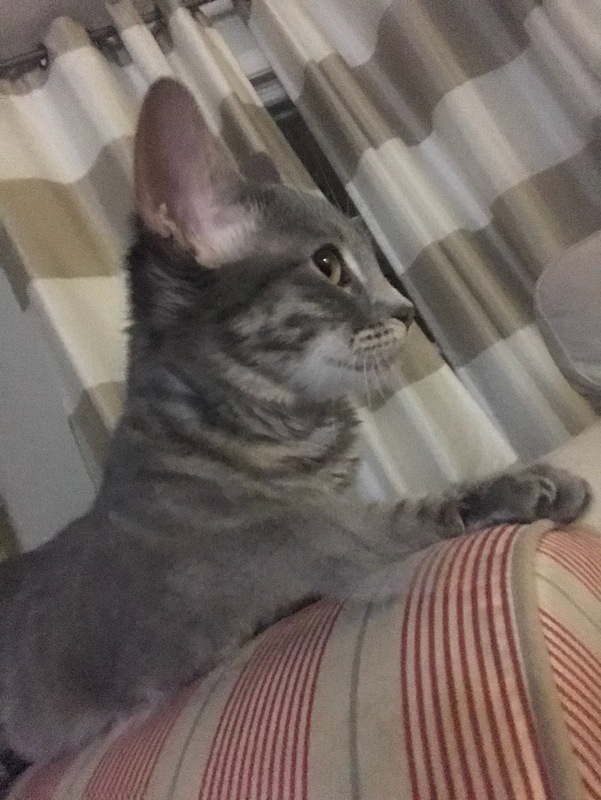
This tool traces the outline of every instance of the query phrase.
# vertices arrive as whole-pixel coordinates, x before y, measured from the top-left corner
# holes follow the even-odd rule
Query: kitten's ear
[[[258,213],[256,207],[243,204],[240,199],[243,183],[230,158],[210,131],[191,94],[182,84],[171,78],[163,78],[153,84],[145,98],[139,118],[135,144],[135,189],[137,210],[147,227],[163,237],[172,236],[183,246],[194,251],[199,262],[208,267],[216,267],[225,262],[238,259],[250,251]]]

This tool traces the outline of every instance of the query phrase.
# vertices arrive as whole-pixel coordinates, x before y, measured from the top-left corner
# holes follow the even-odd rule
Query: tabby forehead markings
[[[254,334],[268,326],[272,329],[278,328],[293,317],[298,320],[301,314],[305,316],[307,320],[311,318],[318,318],[323,315],[323,306],[316,302],[306,299],[294,301],[285,299],[280,302],[258,307],[252,305],[244,309],[244,314],[237,318],[234,323],[234,329],[243,336]]]

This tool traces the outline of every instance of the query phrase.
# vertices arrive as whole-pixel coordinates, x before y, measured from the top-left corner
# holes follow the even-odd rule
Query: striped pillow
[[[409,593],[386,607],[343,605],[323,600],[273,627],[244,649],[237,660],[185,689],[157,712],[76,755],[27,772],[11,792],[11,800],[311,800],[415,798],[421,800],[516,800],[582,800],[601,797],[601,537],[584,528],[562,530],[542,521],[530,526],[504,526],[441,544],[424,552],[414,565]]]

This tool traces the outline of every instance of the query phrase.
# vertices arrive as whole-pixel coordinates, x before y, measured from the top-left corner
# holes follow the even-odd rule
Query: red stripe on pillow
[[[445,800],[509,800],[518,797],[545,798],[550,795],[525,687],[511,602],[511,579],[510,558],[518,527],[500,527],[480,536],[470,536],[439,548],[420,566],[405,609],[401,634],[401,677],[402,711],[413,799],[430,800],[444,796]]]
[[[217,782],[214,792],[215,796],[235,796],[241,792],[241,784],[246,780],[250,783],[253,773],[252,767],[253,745],[266,749],[266,737],[260,733],[261,722],[266,718],[262,714],[268,706],[267,717],[269,719],[282,678],[291,661],[295,659],[297,648],[293,631],[282,625],[283,636],[268,636],[265,648],[258,651],[251,670],[246,674],[231,714],[232,723],[222,748],[222,758],[219,767],[221,771],[221,782]],[[304,641],[303,635],[307,633],[307,624],[298,627],[299,643]],[[235,767],[237,767],[238,784],[232,787],[231,782]],[[245,727],[247,718],[253,723]],[[223,784],[226,780],[226,792]]]
[[[89,800],[105,800],[105,798],[137,798],[143,796],[164,743],[183,709],[199,686],[198,681],[180,692],[158,711],[152,714],[140,724],[136,724],[116,738],[109,746],[96,766],[81,795]]]
[[[268,684],[273,680],[273,669],[278,670],[286,652],[286,647],[291,639],[290,628],[285,624],[281,624],[261,640],[252,656],[242,670],[228,697],[220,717],[212,742],[202,780],[199,797],[213,796],[217,773],[223,768],[223,762],[227,755],[228,739],[234,735],[236,718],[244,716],[253,720],[253,726],[256,715],[256,710],[263,701]],[[251,735],[247,732],[242,764],[246,773],[245,760]],[[249,687],[254,685],[255,689],[254,694],[248,691]]]
[[[584,779],[593,799],[596,800],[601,797],[601,772],[599,768],[598,757],[598,752],[591,748],[589,743],[572,719],[568,716],[566,721],[566,725],[572,740],[573,750],[580,767],[581,777]]]
[[[316,683],[324,651],[341,608],[340,604],[322,600],[295,616],[281,622],[265,635],[246,665],[233,688],[215,731],[199,794],[200,800],[246,800],[250,797],[273,797],[306,798],[311,715]]]
[[[234,796],[251,796],[253,777],[253,769],[258,753],[253,743],[261,743],[261,753],[258,757],[261,764],[268,744],[264,730],[269,728],[277,704],[276,699],[281,693],[286,670],[298,657],[311,621],[309,617],[305,617],[304,623],[299,626],[296,632],[299,637],[298,642],[294,642],[294,631],[284,624],[281,625],[280,637],[271,639],[272,656],[270,660],[264,657],[255,663],[257,674],[254,691],[250,691],[251,683],[247,680],[246,687],[247,703],[243,713],[243,720],[238,726],[237,738],[233,745],[234,752],[240,751],[235,785],[230,789]]]
[[[465,757],[465,751],[461,746],[461,742],[447,742],[447,737],[453,732],[447,729],[443,720],[443,709],[444,701],[441,697],[441,688],[449,693],[449,699],[453,692],[452,683],[439,688],[438,679],[438,674],[445,680],[444,673],[450,671],[451,665],[449,650],[443,646],[443,658],[444,667],[442,671],[438,671],[437,658],[437,651],[440,651],[441,642],[438,636],[435,623],[437,614],[437,593],[432,592],[429,597],[429,601],[423,608],[423,612],[428,618],[428,630],[427,649],[429,665],[429,678],[436,733],[440,743],[442,758],[442,776],[449,800],[455,800],[457,796],[454,789],[452,772],[450,768],[450,752],[459,745],[459,757]],[[458,554],[458,549],[451,553],[449,561],[440,558],[431,573],[431,580],[438,585],[444,576],[443,566],[447,568],[445,584],[442,588],[442,596],[449,598],[448,582],[452,573],[453,564]],[[448,603],[443,602],[442,611],[445,617],[448,613]],[[443,644],[444,646],[444,624],[443,626]]]
[[[506,673],[501,656],[500,637],[493,637],[493,647],[500,676],[507,679],[503,680],[504,691],[504,705],[508,724],[513,736],[513,743],[526,788],[526,797],[551,797],[551,788],[544,767],[535,725],[528,702],[526,685],[521,670],[517,633],[512,615],[511,602],[512,590],[509,563],[512,539],[507,538],[501,554],[502,562],[499,587],[502,591],[502,606],[508,647],[511,652],[512,667],[514,671],[513,688],[509,689],[510,672]],[[521,704],[521,716],[515,715],[510,706],[509,699],[512,689],[517,691]],[[494,593],[489,582],[486,607],[488,616],[492,619],[494,612]],[[519,732],[515,724],[518,718],[522,724]],[[520,529],[516,526],[511,531],[515,534]],[[531,769],[536,766],[536,772]]]
[[[599,767],[601,750],[601,661],[577,637],[549,612],[541,608],[540,615],[551,666],[567,728],[582,779],[587,800],[601,800],[601,772]],[[595,552],[589,552],[589,556],[599,557],[600,545],[596,543]]]
[[[549,646],[549,638],[552,636],[555,642],[561,643],[566,649],[566,651],[570,658],[577,658],[579,662],[579,669],[587,671],[591,677],[592,675],[598,686],[601,686],[601,660],[591,650],[557,619],[553,617],[550,613],[541,608],[540,614],[547,644]]]
[[[556,680],[559,689],[567,695],[571,694],[575,701],[577,695],[587,706],[585,713],[591,713],[595,715],[599,725],[601,726],[601,697],[598,684],[593,684],[585,678],[579,667],[578,659],[572,654],[566,654],[562,657],[552,644],[547,640]]]
[[[38,767],[31,767],[23,777],[11,794],[11,800],[29,799],[42,800],[52,800],[60,782],[76,759],[78,754],[71,754],[49,764]]]
[[[538,553],[545,555],[557,563],[587,587],[596,599],[601,600],[601,549],[598,542],[593,541],[588,537],[575,536],[561,531],[555,531],[547,534],[543,539],[537,550]]]
[[[479,611],[482,601],[477,583],[491,544],[482,536],[463,547],[463,567],[458,575],[453,595],[457,631],[455,645],[459,655],[459,664],[452,664],[452,684],[459,699],[459,706],[467,709],[461,727],[457,728],[462,749],[465,754],[467,775],[464,779],[467,797],[495,797],[495,786],[502,786],[509,792],[511,788],[511,780],[504,760],[490,759],[490,752],[502,752],[502,743],[496,718],[493,698],[494,692],[488,676],[484,655],[487,645],[484,641],[485,630],[478,623]],[[448,642],[447,647],[451,653],[451,617],[448,612],[449,628],[443,635]],[[466,586],[474,587],[468,597],[462,598]],[[467,646],[468,630],[470,635],[471,653]],[[483,726],[482,708],[485,712]],[[487,736],[490,740],[487,747]]]
[[[587,799],[589,798],[592,800],[601,800],[601,795],[596,788],[591,785],[586,779],[583,779],[583,783],[585,790],[587,793]]]
[[[280,670],[282,663],[289,655],[289,645],[294,639],[294,632],[284,623],[266,635],[245,667],[228,698],[220,719],[211,747],[201,786],[200,797],[213,796],[221,789],[215,785],[221,772],[222,779],[237,730],[236,721],[254,716],[255,724],[257,711],[264,703],[274,681],[274,674]],[[245,738],[242,746],[241,771],[242,778],[251,777],[245,761],[250,748],[251,732],[256,736],[255,726],[245,732]]]

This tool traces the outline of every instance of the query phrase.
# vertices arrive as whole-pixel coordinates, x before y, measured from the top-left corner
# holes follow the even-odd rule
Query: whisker
[[[354,352],[353,357],[353,366],[352,364],[353,371],[358,373],[360,370],[360,354]],[[365,392],[358,388],[357,391],[358,398],[362,405],[366,406],[367,402],[367,398]]]
[[[366,390],[367,396],[367,406],[370,411],[372,410],[371,396],[369,387],[369,383],[367,373],[367,353],[363,353],[363,371]]]
[[[388,380],[390,392],[391,394],[397,392],[401,387],[403,383],[403,379],[404,375],[399,360],[396,360],[389,368],[388,372],[389,380]]]
[[[373,371],[374,377],[377,382],[377,388],[382,399],[384,401],[387,399],[388,395],[386,391],[386,382],[383,377],[382,372],[382,366],[380,358],[375,354],[373,365]]]
[[[374,362],[374,372],[378,382],[378,386],[381,398],[384,402],[390,397],[390,388],[388,384],[387,375],[384,375],[384,369],[382,366],[382,359],[377,355]]]

